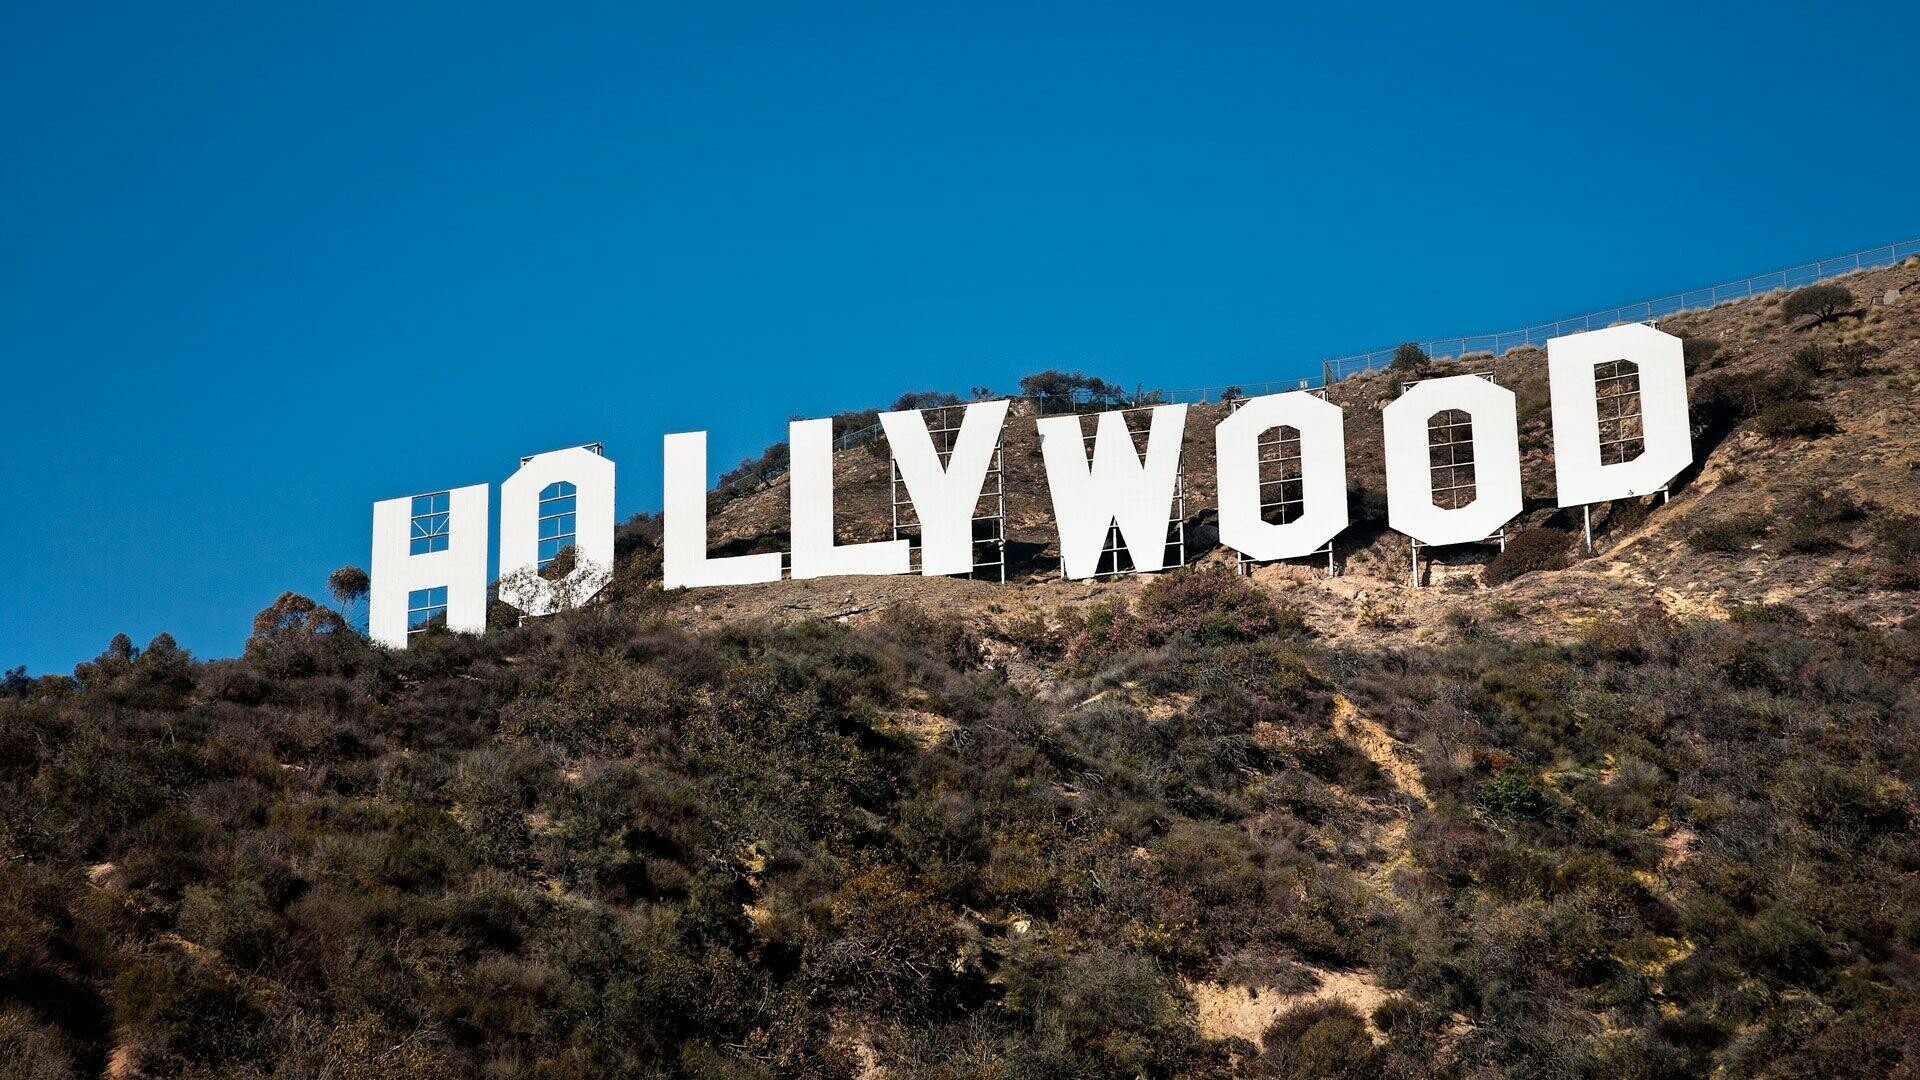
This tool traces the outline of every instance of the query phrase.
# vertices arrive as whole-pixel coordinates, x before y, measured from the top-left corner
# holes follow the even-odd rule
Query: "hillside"
[[[1862,303],[1865,317],[1811,329],[1781,315],[1779,294],[1670,318],[1661,328],[1691,341],[1689,387],[1696,427],[1696,466],[1675,485],[1670,503],[1620,503],[1594,513],[1597,557],[1586,557],[1577,513],[1558,513],[1554,501],[1545,352],[1528,348],[1454,368],[1440,362],[1429,371],[1489,370],[1519,397],[1526,514],[1508,533],[1542,527],[1567,544],[1568,569],[1520,578],[1500,589],[1470,588],[1497,550],[1487,545],[1437,549],[1427,584],[1455,584],[1442,594],[1410,588],[1406,540],[1385,528],[1380,408],[1392,399],[1404,374],[1383,371],[1335,383],[1327,396],[1347,410],[1348,469],[1354,525],[1335,542],[1342,575],[1330,581],[1311,560],[1258,568],[1254,579],[1301,609],[1314,631],[1335,638],[1391,643],[1435,632],[1441,615],[1505,619],[1513,606],[1547,632],[1576,633],[1585,619],[1657,601],[1669,614],[1724,616],[1741,604],[1783,602],[1842,610],[1880,626],[1893,626],[1920,610],[1920,600],[1866,542],[1876,519],[1920,510],[1913,483],[1919,466],[1920,266],[1906,265],[1841,278]],[[689,595],[683,615],[815,613],[937,596],[992,624],[992,607],[1044,609],[1133,595],[1145,582],[1124,577],[1090,586],[1057,581],[1058,553],[1030,402],[1018,402],[1005,432],[1009,534],[1020,590],[1014,593],[984,584],[903,582],[881,579],[788,583]],[[836,500],[842,541],[885,539],[890,529],[890,473],[883,453],[856,446],[836,456]],[[1232,565],[1232,554],[1204,542],[1213,514],[1211,429],[1228,411],[1213,403],[1191,407],[1184,451],[1190,545],[1197,562]],[[718,553],[784,549],[787,506],[785,480],[779,480],[718,510],[709,529]],[[1834,431],[1811,437],[1760,434],[1751,421],[1768,406],[1799,400],[1845,419]],[[1746,525],[1737,552],[1696,552],[1685,538],[1708,524]],[[1878,302],[1891,290],[1904,298],[1890,306]],[[1837,500],[1812,509],[1808,498]]]
[[[331,611],[291,594],[260,615],[243,658],[197,662],[163,636],[141,650],[122,637],[71,677],[8,675],[0,700],[0,1075],[266,1077],[1844,1076],[1920,1074],[1920,620],[1919,436],[1920,288],[1813,328],[1765,297],[1663,322],[1689,340],[1698,461],[1665,503],[1619,504],[1596,519],[1597,557],[1551,504],[1543,356],[1521,351],[1492,362],[1521,398],[1531,539],[1489,575],[1491,549],[1448,550],[1425,588],[1408,585],[1404,543],[1378,522],[1380,374],[1343,381],[1358,524],[1341,540],[1338,578],[1303,563],[1233,575],[1228,552],[1199,550],[1198,569],[1080,584],[1058,581],[1031,423],[1009,422],[1012,538],[1024,545],[1013,581],[840,579],[665,594],[647,528],[624,529],[614,586],[589,607],[473,638],[434,633],[399,654],[371,646]],[[886,530],[886,461],[858,446],[838,456],[848,539]],[[786,498],[779,482],[715,515],[716,544],[779,544]],[[1207,512],[1209,406],[1190,423],[1189,504],[1198,536]],[[1844,279],[1858,297],[1875,299],[1920,280],[1914,264]]]

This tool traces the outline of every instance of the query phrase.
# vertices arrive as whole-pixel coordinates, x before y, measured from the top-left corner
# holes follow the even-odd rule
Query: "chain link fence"
[[[1548,339],[1629,322],[1646,322],[1688,311],[1821,282],[1849,273],[1895,265],[1920,253],[1920,238],[1861,251],[1720,284],[1510,331],[1446,338],[1417,343],[1428,356],[1440,360],[1475,354],[1499,355],[1522,345],[1544,346]],[[1332,383],[1356,374],[1378,370],[1392,363],[1396,346],[1355,355],[1322,361],[1322,382]]]
[[[1920,239],[1913,239],[1710,286],[1509,331],[1442,338],[1416,343],[1427,356],[1442,361],[1477,355],[1497,356],[1520,346],[1543,347],[1549,339],[1627,322],[1649,322],[1684,312],[1817,283],[1859,271],[1896,265],[1920,254]],[[1358,374],[1380,370],[1392,364],[1398,345],[1369,352],[1322,360],[1320,376],[1179,389],[1137,389],[1130,394],[1096,396],[1083,390],[1070,395],[1073,408],[1124,408],[1174,403],[1198,404],[1322,387]],[[724,499],[769,485],[787,471],[784,464],[743,475],[715,489],[715,496]],[[836,451],[867,442],[883,433],[878,423],[837,437]],[[1037,414],[1065,400],[1055,396],[1034,400]]]

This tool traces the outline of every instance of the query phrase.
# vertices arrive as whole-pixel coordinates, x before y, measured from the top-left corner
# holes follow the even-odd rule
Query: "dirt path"
[[[1423,805],[1431,807],[1431,801],[1417,766],[1402,756],[1401,743],[1376,721],[1360,712],[1344,694],[1337,694],[1333,701],[1332,727],[1335,734],[1356,747],[1387,775],[1397,789],[1418,799]]]

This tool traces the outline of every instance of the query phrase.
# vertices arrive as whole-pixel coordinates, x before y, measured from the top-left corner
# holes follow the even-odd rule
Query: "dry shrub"
[[[1839,431],[1836,417],[1829,410],[1809,402],[1791,401],[1768,406],[1755,417],[1751,426],[1757,433],[1771,437],[1797,437],[1812,438]]]
[[[1531,528],[1519,531],[1509,539],[1504,550],[1489,563],[1484,574],[1486,585],[1493,586],[1503,584],[1527,573],[1565,569],[1569,563],[1572,534],[1549,528]]]

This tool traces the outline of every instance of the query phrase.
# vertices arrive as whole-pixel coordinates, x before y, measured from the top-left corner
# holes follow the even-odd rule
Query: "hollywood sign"
[[[1693,460],[1681,340],[1647,325],[1630,324],[1553,339],[1548,346],[1556,491],[1562,508],[1633,497],[1660,490]],[[1382,410],[1389,525],[1419,545],[1437,546],[1490,539],[1523,510],[1515,394],[1480,375],[1462,374],[1416,381]],[[1220,543],[1254,562],[1320,554],[1349,523],[1343,409],[1312,392],[1298,391],[1245,399],[1214,431]],[[834,536],[833,422],[821,419],[790,422],[790,551],[718,557],[708,551],[706,432],[664,436],[664,585],[669,588],[725,586],[841,575],[899,575],[914,571],[909,539],[842,544]],[[1035,419],[1058,532],[1063,575],[1075,580],[1097,575],[1110,532],[1116,530],[1138,572],[1164,569],[1167,531],[1178,485],[1187,406],[1151,407],[1144,455],[1138,452],[1122,412],[1100,413],[1090,445],[1077,414]],[[610,577],[614,546],[615,465],[595,444],[526,457],[500,489],[499,598],[529,616],[547,615],[597,594]],[[438,617],[455,631],[481,632],[486,621],[489,488],[482,484],[374,503],[369,630],[375,639],[398,648]],[[1009,401],[969,403],[949,447],[937,449],[921,411],[887,412],[879,417],[899,479],[919,521],[919,574],[964,575],[974,570],[974,513],[1000,445]],[[1629,460],[1603,462],[1596,368],[1625,361],[1637,368],[1642,447]],[[1473,497],[1464,506],[1442,507],[1435,499],[1428,423],[1448,410],[1470,418]],[[1278,427],[1298,433],[1299,511],[1283,522],[1267,521],[1262,511],[1261,441]],[[539,572],[570,547],[572,570],[554,581]]]

